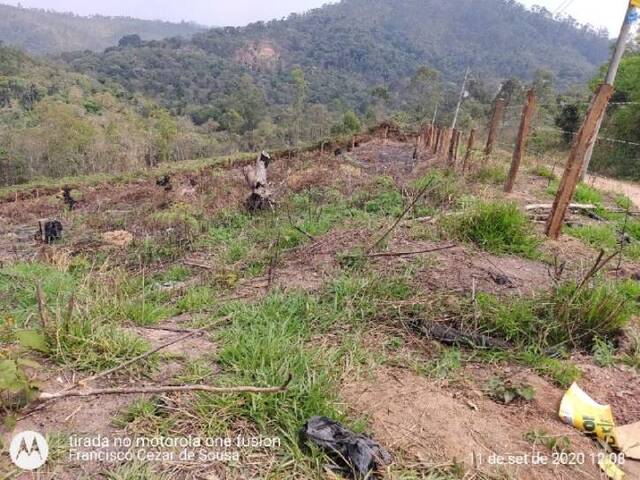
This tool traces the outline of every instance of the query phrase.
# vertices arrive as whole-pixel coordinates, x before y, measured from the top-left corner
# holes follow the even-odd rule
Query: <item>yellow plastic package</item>
[[[615,427],[612,410],[609,405],[602,405],[596,402],[575,383],[574,383],[566,393],[561,402],[559,414],[565,423],[573,426],[587,435],[601,440],[612,447],[617,447],[614,431]]]

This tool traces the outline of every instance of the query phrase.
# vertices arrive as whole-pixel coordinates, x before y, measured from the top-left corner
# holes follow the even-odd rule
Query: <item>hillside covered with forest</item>
[[[176,161],[211,155],[218,142],[214,136],[195,127],[190,121],[172,116],[169,112],[152,101],[140,96],[126,95],[118,89],[108,88],[86,75],[71,72],[49,62],[33,58],[14,48],[0,45],[0,185],[12,184],[43,177],[56,178],[62,176],[135,170],[164,161]]]
[[[282,20],[252,24],[242,28],[216,28],[196,35],[191,39],[171,39],[109,49],[103,53],[78,53],[65,55],[64,59],[76,70],[91,74],[104,81],[115,81],[131,91],[141,92],[156,98],[172,111],[181,112],[207,107],[209,112],[199,112],[199,116],[209,116],[220,122],[228,99],[242,82],[257,89],[269,107],[290,103],[295,93],[288,81],[291,70],[296,67],[303,69],[308,85],[308,100],[334,109],[345,104],[363,114],[374,101],[375,86],[398,92],[419,68],[425,66],[439,73],[445,81],[459,81],[468,66],[477,78],[496,85],[506,78],[532,79],[538,70],[551,71],[559,88],[574,85],[590,79],[608,55],[609,42],[605,33],[577,25],[572,19],[557,20],[545,9],[530,11],[517,2],[501,0],[462,0],[454,3],[435,0],[345,0],[338,3]]]
[[[0,4],[0,41],[19,47],[33,54],[45,54],[79,50],[91,50],[100,51],[117,44],[121,38],[127,35],[138,34],[143,40],[156,40],[176,36],[188,37],[205,28],[200,26],[186,22],[178,23],[142,20],[128,17],[116,17],[98,16],[84,17],[69,13],[61,13],[39,9],[23,8]]]
[[[485,124],[498,90],[517,110],[528,84],[537,90],[544,125],[566,131],[564,149],[570,142],[589,98],[589,85],[608,56],[609,41],[605,32],[579,25],[570,18],[555,18],[549,11],[538,8],[529,11],[517,2],[502,0],[440,2],[433,0],[347,0],[280,20],[234,28],[214,28],[191,36],[152,40],[126,29],[105,51],[68,51],[48,60],[31,58],[13,47],[2,47],[0,54],[7,58],[0,79],[0,161],[6,166],[2,184],[12,184],[39,178],[140,168],[161,162],[266,149],[297,147],[342,135],[349,135],[387,120],[410,127],[431,119],[437,108],[439,122],[451,123],[465,69],[471,69],[466,96],[457,124],[464,129]],[[605,124],[607,136],[634,139],[636,134],[620,131],[632,124],[638,109],[631,105],[610,112],[615,119]],[[613,153],[600,143],[594,166],[615,174],[636,175],[623,167],[618,145]],[[557,132],[538,138],[536,148],[558,145],[561,135]],[[632,83],[619,86],[618,101],[636,98]],[[623,65],[621,79],[633,66],[637,55],[630,51]],[[72,15],[53,16],[53,20],[85,21]],[[74,121],[83,135],[65,133]]]

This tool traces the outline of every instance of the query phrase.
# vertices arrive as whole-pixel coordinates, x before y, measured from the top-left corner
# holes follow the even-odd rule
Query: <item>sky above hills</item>
[[[235,0],[231,2],[220,0],[157,0],[153,2],[146,0],[111,0],[107,2],[91,0],[22,0],[18,1],[8,0],[0,0],[3,3],[63,11],[68,11],[83,15],[99,14],[117,16],[128,16],[146,19],[158,19],[172,21],[190,21],[209,26],[243,25],[253,21],[284,17],[292,12],[300,12],[332,2],[326,0],[277,0],[269,2],[262,0]],[[589,23],[597,27],[606,27],[612,36],[617,36],[628,0],[518,0],[528,6],[541,5],[553,12],[558,11],[571,15],[582,23]]]

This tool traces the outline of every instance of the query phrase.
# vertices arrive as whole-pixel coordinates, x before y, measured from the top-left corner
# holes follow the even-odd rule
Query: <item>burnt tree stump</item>
[[[267,168],[271,161],[271,157],[268,153],[263,151],[258,157],[254,165],[248,165],[243,168],[243,173],[248,186],[251,190],[251,194],[247,199],[245,203],[247,209],[252,212],[268,209],[273,207],[272,193],[269,188],[267,177]]]
[[[71,192],[71,188],[67,186],[63,187],[63,201],[69,210],[74,210],[78,202],[72,197]]]
[[[46,244],[51,244],[56,241],[61,239],[62,237],[63,228],[62,223],[58,220],[52,220],[44,219],[38,221],[38,230],[35,235],[36,240]]]

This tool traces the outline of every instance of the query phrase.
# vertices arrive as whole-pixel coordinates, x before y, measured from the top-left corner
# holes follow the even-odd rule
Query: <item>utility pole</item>
[[[451,128],[455,130],[457,122],[462,103],[464,99],[464,95],[466,91],[466,85],[470,71],[469,67],[467,67],[463,81],[461,89],[457,106],[455,112],[454,117]]]
[[[630,35],[632,25],[637,18],[636,7],[640,6],[640,0],[631,0],[626,13],[616,45],[616,47],[608,69],[607,75],[604,83],[613,86],[623,56],[625,52],[627,42]],[[587,173],[596,142],[593,142],[589,147],[585,155],[583,166],[581,171],[580,180],[584,181]],[[604,117],[604,112],[596,124],[595,135],[597,139]]]

